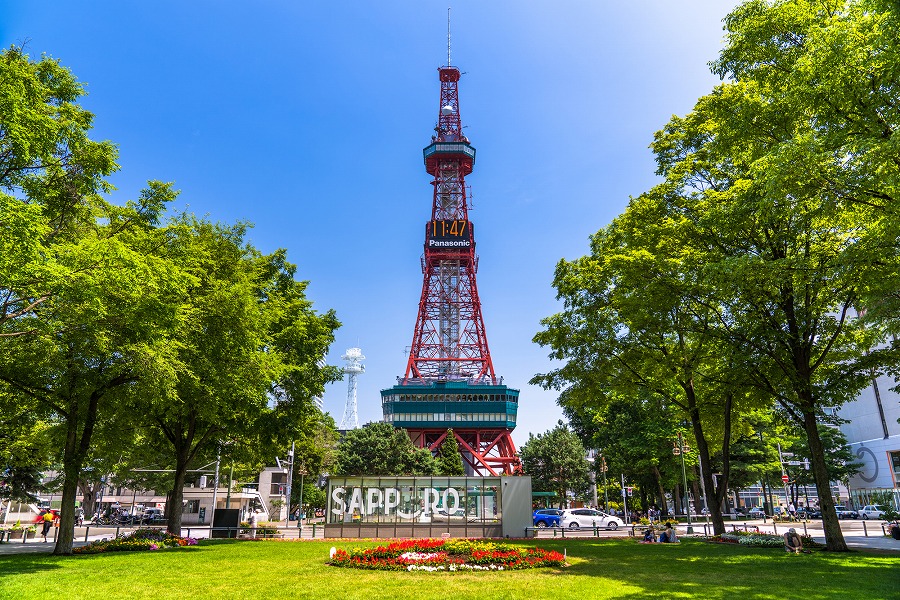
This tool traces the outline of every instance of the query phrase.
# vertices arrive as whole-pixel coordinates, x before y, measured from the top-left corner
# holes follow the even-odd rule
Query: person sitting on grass
[[[809,551],[803,549],[802,542],[795,528],[790,528],[788,532],[784,534],[785,548],[786,552],[801,553],[809,553]]]
[[[641,543],[654,543],[657,541],[655,533],[652,527],[649,527],[645,532]]]
[[[665,530],[663,532],[659,537],[659,541],[665,543],[677,543],[678,541],[677,536],[671,522],[667,522]]]

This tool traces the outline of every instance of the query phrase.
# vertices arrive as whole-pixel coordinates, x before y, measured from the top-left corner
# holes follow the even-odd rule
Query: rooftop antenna
[[[451,38],[450,19],[451,7],[448,7],[447,31],[448,43],[448,57],[447,66],[451,66]]]

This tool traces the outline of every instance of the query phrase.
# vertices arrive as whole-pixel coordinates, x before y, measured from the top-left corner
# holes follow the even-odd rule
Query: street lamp
[[[603,475],[604,496],[605,502],[605,512],[609,514],[608,501],[607,476],[606,474],[608,469],[605,459],[605,455],[604,457],[601,453],[600,457],[601,461],[599,469]]]
[[[685,442],[681,432],[678,432],[677,436],[677,440],[674,444],[673,453],[676,456],[681,456],[682,468],[683,473],[684,495],[688,522],[687,529],[687,533],[692,535],[693,531],[691,520],[690,502],[687,489],[686,476],[686,471],[684,457],[685,452],[689,452],[690,448]]]
[[[302,536],[302,529],[303,519],[305,515],[303,508],[303,480],[306,473],[307,473],[305,468],[302,467],[298,470],[301,476],[301,480],[299,500],[298,530],[300,528]]]

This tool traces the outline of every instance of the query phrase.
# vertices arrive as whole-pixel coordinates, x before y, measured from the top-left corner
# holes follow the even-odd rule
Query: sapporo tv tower
[[[426,172],[433,177],[433,195],[431,219],[425,224],[425,241],[422,265],[424,280],[417,318],[405,374],[394,387],[381,391],[384,421],[406,429],[415,445],[437,451],[451,428],[458,443],[467,472],[476,476],[521,473],[521,464],[511,437],[516,421],[519,391],[498,383],[490,355],[476,282],[477,260],[473,225],[468,216],[469,202],[465,177],[472,172],[476,152],[462,132],[458,95],[459,69],[450,65],[448,22],[448,66],[439,68],[440,102],[436,134],[423,152]]]

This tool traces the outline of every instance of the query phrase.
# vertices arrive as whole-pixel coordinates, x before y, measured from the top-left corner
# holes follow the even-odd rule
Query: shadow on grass
[[[571,540],[548,543],[541,539],[539,546],[567,552],[572,566],[554,573],[560,577],[571,576],[602,577],[638,588],[644,591],[616,597],[629,598],[691,597],[713,599],[788,596],[814,600],[860,598],[869,600],[898,598],[896,555],[891,556],[867,552],[833,553],[818,551],[808,555],[787,554],[780,548],[753,548],[728,544],[712,544],[697,540],[684,540],[679,544],[640,544],[633,540]]]
[[[9,575],[38,573],[49,574],[54,570],[65,568],[74,561],[81,563],[95,561],[114,560],[114,557],[129,555],[144,555],[150,553],[192,553],[203,552],[204,548],[208,543],[202,545],[154,550],[110,551],[92,554],[55,555],[50,553],[37,553],[33,552],[7,555],[0,558],[0,581],[5,576]]]

